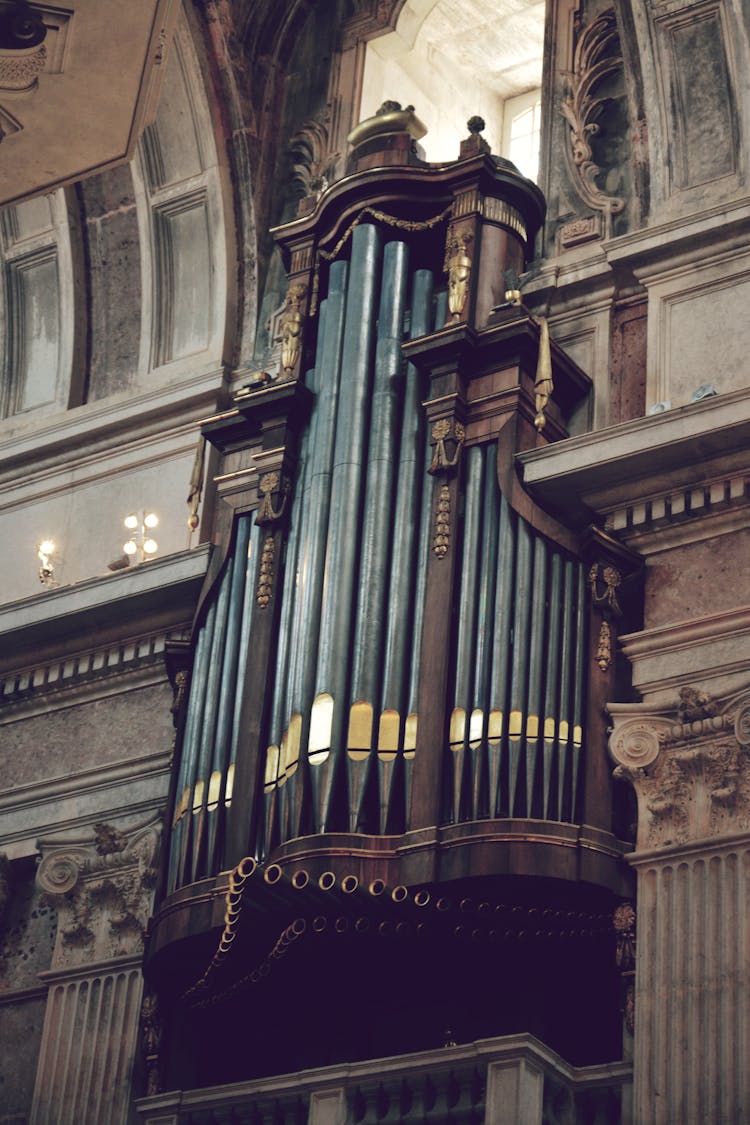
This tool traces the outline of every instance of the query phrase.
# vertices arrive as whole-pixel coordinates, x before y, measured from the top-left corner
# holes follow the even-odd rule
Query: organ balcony
[[[634,559],[600,528],[568,529],[523,489],[514,458],[586,426],[590,381],[523,306],[513,281],[528,263],[545,210],[541,192],[472,133],[454,164],[427,165],[415,155],[413,123],[391,113],[381,129],[386,157],[378,164],[372,129],[352,156],[350,174],[301,208],[301,217],[274,232],[288,268],[288,293],[278,320],[278,371],[255,373],[227,410],[203,423],[203,434],[216,452],[214,549],[188,655],[190,682],[179,724],[161,905],[152,924],[146,970],[160,979],[160,1000],[174,1033],[165,1087],[200,1084],[202,1075],[233,1082],[277,1071],[433,1048],[450,1027],[461,1040],[531,1032],[577,1066],[619,1059],[621,1026],[611,913],[630,889],[620,813],[607,766],[604,701],[618,695],[614,637]],[[252,998],[252,1013],[241,1042],[227,1034]]]

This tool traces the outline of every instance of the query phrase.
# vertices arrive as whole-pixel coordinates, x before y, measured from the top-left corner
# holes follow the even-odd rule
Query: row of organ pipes
[[[379,225],[362,222],[352,232],[350,258],[332,262],[318,316],[315,364],[304,376],[315,403],[302,439],[281,584],[272,696],[268,710],[265,769],[256,799],[265,805],[253,849],[261,859],[287,839],[323,831],[401,833],[408,827],[412,763],[416,747],[421,644],[427,569],[434,515],[429,438],[421,404],[428,391],[415,367],[401,359],[401,341],[435,331],[446,322],[446,297],[429,270],[413,266],[406,241],[385,239]],[[444,822],[511,816],[571,822],[576,821],[583,741],[585,588],[583,565],[537,532],[510,508],[498,485],[496,441],[464,450],[457,594],[452,612],[452,658],[441,785]],[[172,825],[168,891],[222,869],[235,761],[244,749],[238,722],[241,692],[252,656],[248,649],[262,531],[249,513],[237,517],[233,546],[198,630]]]

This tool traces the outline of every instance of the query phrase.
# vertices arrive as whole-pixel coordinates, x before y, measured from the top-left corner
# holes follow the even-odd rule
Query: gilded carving
[[[460,233],[449,238],[446,248],[445,269],[448,274],[448,310],[451,319],[455,322],[460,320],[466,303],[469,291],[469,284],[472,268],[472,260],[469,254],[469,248],[473,239],[470,233]]]
[[[611,667],[613,655],[613,619],[621,616],[622,612],[617,592],[623,581],[620,572],[612,565],[595,562],[589,570],[589,583],[593,607],[601,610],[602,616],[597,647],[596,660],[601,671],[605,672]]]
[[[622,612],[617,595],[617,591],[621,585],[622,579],[618,570],[613,566],[594,562],[589,572],[589,582],[591,590],[593,605],[599,608],[608,608],[615,616],[620,616]]]
[[[256,523],[261,526],[276,523],[282,518],[286,510],[291,487],[290,480],[275,470],[266,473],[261,477],[258,488],[260,502],[256,517]]]
[[[597,186],[596,179],[601,170],[594,160],[590,140],[598,134],[600,128],[597,122],[607,98],[593,96],[602,81],[622,66],[622,59],[617,52],[619,41],[614,9],[607,9],[582,31],[575,48],[572,71],[567,74],[569,92],[562,102],[561,109],[570,127],[570,145],[565,149],[571,172],[571,179],[580,197],[587,206],[604,214],[607,228],[611,225],[611,216],[621,212],[626,204],[623,198],[609,195]]]
[[[636,921],[636,914],[632,903],[626,902],[619,905],[615,910],[613,916],[613,925],[616,937],[616,964],[621,971],[629,971],[635,967]]]
[[[275,548],[275,542],[272,534],[268,534],[264,543],[261,556],[257,589],[256,594],[256,603],[261,609],[265,609],[271,600],[273,579]]]
[[[436,511],[432,548],[437,558],[441,559],[446,555],[450,542],[450,517],[451,513],[450,492],[448,485],[444,484],[441,488]]]
[[[604,618],[600,624],[600,628],[598,640],[596,657],[597,663],[602,671],[607,671],[611,665],[612,659],[612,631],[609,622]]]
[[[535,396],[535,414],[534,424],[537,430],[541,431],[545,425],[546,417],[546,408],[554,389],[548,321],[546,317],[541,317],[538,321],[540,328],[538,360],[534,386]]]
[[[463,424],[453,419],[443,418],[433,423],[431,434],[431,443],[434,447],[432,461],[428,469],[429,474],[435,475],[453,470],[457,468],[465,439],[465,429]]]
[[[286,298],[286,308],[280,319],[281,349],[281,368],[284,376],[292,378],[300,356],[304,318],[301,308],[301,302],[307,288],[298,282],[289,286]]]

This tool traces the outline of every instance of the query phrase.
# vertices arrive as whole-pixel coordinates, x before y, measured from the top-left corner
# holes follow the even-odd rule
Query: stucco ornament
[[[721,703],[692,685],[683,686],[670,717],[669,712],[648,713],[647,705],[609,705],[615,724],[610,740],[610,751],[617,765],[614,775],[631,781],[638,800],[637,849],[665,846],[750,831],[750,691],[746,691]]]
[[[110,824],[97,824],[88,836],[67,842],[54,840],[38,842],[42,857],[37,873],[37,883],[58,912],[58,926],[52,968],[56,970],[124,956],[139,955],[142,950],[146,924],[150,914],[156,877],[156,860],[161,826],[159,816],[153,816],[147,821],[119,828]]]

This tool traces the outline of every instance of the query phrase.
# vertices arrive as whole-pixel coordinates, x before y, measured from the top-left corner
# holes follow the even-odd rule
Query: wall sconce
[[[158,516],[152,512],[130,513],[123,522],[126,529],[131,532],[131,536],[123,545],[124,552],[133,561],[142,562],[154,555],[158,549],[158,543],[148,533],[159,524]]]
[[[56,549],[55,543],[49,539],[45,539],[39,545],[37,551],[38,559],[40,560],[39,575],[40,582],[47,587],[51,587],[56,585],[54,577],[54,567],[52,558]]]

